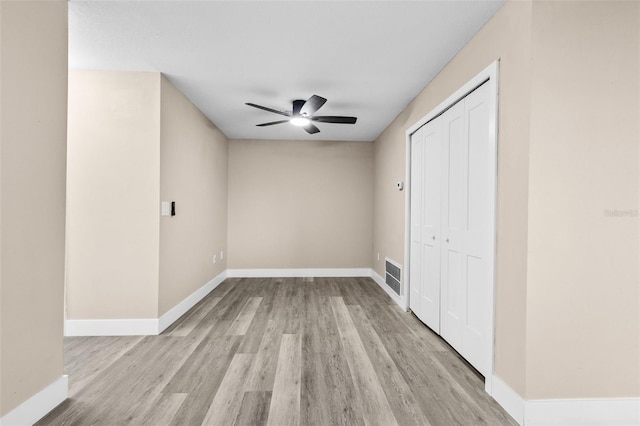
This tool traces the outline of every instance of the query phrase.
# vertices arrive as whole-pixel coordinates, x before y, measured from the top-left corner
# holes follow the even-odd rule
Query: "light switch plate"
[[[171,202],[167,202],[163,201],[161,203],[161,216],[170,216],[171,214]]]

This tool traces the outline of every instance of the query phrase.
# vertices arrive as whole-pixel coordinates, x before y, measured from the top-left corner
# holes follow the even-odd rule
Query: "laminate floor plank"
[[[269,414],[269,410],[271,399],[271,392],[259,391],[248,391],[250,392],[245,392],[241,403],[238,415],[234,424],[236,426],[261,426],[266,425]]]
[[[219,334],[225,334],[232,323],[246,302],[246,288],[244,280],[239,280],[233,290],[226,293],[218,303],[215,308],[210,310],[208,314],[203,317],[199,324],[194,327],[194,330],[207,333],[211,330],[211,332]],[[219,289],[217,288],[210,294],[213,294]]]
[[[244,335],[249,327],[263,298],[261,297],[249,297],[246,302],[242,309],[232,323],[227,333],[231,335]]]
[[[209,312],[213,310],[223,297],[208,297],[199,303],[186,313],[172,325],[169,329],[166,330],[161,334],[169,336],[186,336],[194,330],[194,329]]]
[[[357,290],[356,285],[353,284],[356,279],[346,278],[335,278],[335,283],[339,289],[340,295],[345,305],[356,305],[361,303],[362,299],[358,297],[359,292]]]
[[[224,371],[227,367],[236,351],[240,338],[239,336],[209,336],[201,342],[170,380],[163,391],[169,393],[189,393],[201,386],[219,371]],[[206,387],[211,390],[210,386]]]
[[[273,279],[274,285],[275,300],[274,302],[270,319],[275,322],[275,328],[282,332],[286,326],[289,304],[289,297],[291,292],[289,289],[291,282],[283,279]]]
[[[307,351],[318,351],[327,350],[327,345],[331,345],[337,351],[340,345],[339,338],[332,311],[328,303],[328,298],[321,295],[317,285],[313,285],[304,287],[302,300],[304,315],[302,328],[303,328],[302,342]]]
[[[177,425],[186,426],[206,424],[242,425],[289,424],[328,426],[337,425],[429,425],[434,426],[471,425],[512,426],[517,423],[484,391],[483,379],[449,345],[411,314],[405,312],[370,278],[306,278],[228,278],[159,336],[91,337],[65,337],[65,372],[70,378],[70,397],[40,421],[36,425],[110,426],[129,425]]]
[[[234,424],[240,410],[242,399],[244,395],[244,384],[250,368],[255,356],[254,354],[236,354],[233,358],[219,387],[204,419],[201,425],[214,426],[225,426]]]
[[[94,337],[91,344],[84,344],[88,349],[80,355],[74,357],[70,356],[73,361],[68,363],[66,370],[69,377],[69,396],[74,397],[77,393],[94,379],[103,369],[108,367],[119,359],[141,340],[142,336],[119,336],[117,337]],[[74,340],[83,338],[70,337],[65,339],[65,342]]]
[[[188,395],[185,393],[174,393],[172,394],[161,394],[156,404],[153,405],[147,412],[140,423],[143,426],[168,426],[170,425],[178,410]]]
[[[281,339],[281,342],[276,371],[269,412],[268,424],[274,426],[281,426],[298,425],[300,421],[300,392],[301,370],[301,336],[298,334],[284,334]]]
[[[326,296],[333,297],[342,297],[346,291],[342,289],[342,281],[337,278],[324,278],[323,281],[326,287]]]
[[[365,277],[358,277],[355,281],[360,287],[360,294],[364,294],[369,297],[373,297],[388,305],[397,306],[397,303],[391,299],[388,295],[380,286],[376,285],[371,285],[372,279]]]
[[[420,353],[404,336],[399,339],[397,335],[395,341],[387,347],[389,353],[401,373],[413,391],[426,416],[433,425],[463,425],[470,424],[479,425],[488,424],[485,419],[486,414],[474,400],[452,377],[435,358],[436,352]],[[516,424],[496,422],[495,424]],[[420,354],[429,354],[426,358]],[[483,383],[479,382],[478,385],[483,387]]]
[[[50,413],[48,424],[65,424],[76,421],[82,424],[120,424],[134,421],[139,422],[140,418],[157,399],[169,379],[185,360],[196,341],[195,339],[154,336],[144,338],[136,345],[103,370],[73,398],[72,402],[64,413],[55,410]],[[87,411],[87,405],[93,408]]]
[[[283,333],[286,334],[297,334],[301,333],[302,321],[304,315],[302,311],[303,294],[304,288],[312,284],[303,282],[301,278],[295,278],[287,283],[285,295],[286,300]]]
[[[266,329],[264,335],[257,353],[245,387],[246,391],[272,391],[277,366],[279,351],[282,334],[277,324],[274,320],[270,320]]]
[[[301,379],[301,424],[308,425],[330,424],[327,422],[322,423],[321,419],[330,411],[327,395],[329,394],[323,374],[323,367],[318,359],[320,355],[317,352],[311,351],[309,346],[303,338],[302,343],[301,364],[302,362]]]
[[[303,300],[305,315],[303,326],[302,347],[301,423],[302,425],[334,425],[338,424],[353,425],[363,424],[362,413],[342,347],[341,340],[329,300],[328,286],[316,278],[316,285],[305,287]]]
[[[316,289],[318,296],[328,297],[335,296],[340,296],[339,290],[335,287],[331,285],[332,278],[322,277],[317,277],[314,281],[315,284],[314,288]]]
[[[412,391],[424,414],[432,425],[444,426],[461,424],[454,414],[458,407],[449,407],[442,405],[441,400],[442,385],[439,380],[437,371],[425,372],[426,367],[422,361],[422,354],[416,352],[414,348],[407,349],[407,346],[403,339],[406,336],[386,336],[385,341],[392,344],[385,343],[387,351],[401,374]]]
[[[255,353],[258,351],[271,317],[275,299],[274,282],[270,280],[261,281],[261,285],[260,297],[262,297],[262,302],[259,306],[247,331],[241,341],[238,353]]]
[[[72,337],[66,337],[64,343],[64,348],[65,354],[72,358],[75,362],[78,359],[86,352],[93,350],[94,346],[97,346],[101,343],[96,339],[91,337],[81,336],[76,336]]]
[[[171,424],[175,426],[190,425],[201,425],[219,388],[222,381],[231,362],[235,355],[239,342],[240,336],[219,336],[218,339],[228,339],[226,346],[227,350],[222,357],[216,357],[214,352],[210,355],[209,362],[203,362],[199,371],[196,364],[192,374],[181,378],[182,383],[187,383],[190,379],[197,383],[190,386],[191,390],[175,416]]]
[[[370,298],[364,298],[358,306],[362,306],[365,311],[369,313],[375,313],[375,315],[370,315],[372,325],[378,333],[404,333],[409,332],[408,328],[396,318],[391,315],[389,311],[390,306],[388,304],[382,303],[375,298],[368,297]]]
[[[374,368],[377,374],[390,405],[399,424],[406,425],[426,426],[430,424],[424,415],[411,390],[397,368],[387,351],[378,334],[374,329],[370,319],[359,305],[349,305],[348,309]]]
[[[342,353],[318,352],[307,352],[303,350],[303,358],[301,396],[301,424],[322,426],[327,425],[364,425],[362,406],[352,379],[347,361]]]
[[[170,379],[180,368],[201,340],[199,337],[173,337],[153,336],[157,342],[157,347],[152,342],[149,346],[154,348],[152,357],[139,366],[140,370],[130,375],[117,386],[118,396],[117,403],[110,407],[105,412],[106,416],[113,418],[113,424],[128,422],[132,424],[140,424],[148,411],[155,408],[161,399],[161,393]]]
[[[455,379],[455,381],[463,387],[467,393],[472,394],[474,399],[490,403],[492,399],[484,390],[483,385],[484,385],[482,377],[479,373],[456,353],[452,351],[439,351],[432,354],[440,363]],[[489,408],[495,408],[493,405]]]
[[[400,309],[392,309],[390,312],[404,323],[411,335],[408,339],[423,350],[430,351],[447,351],[451,350],[450,346],[430,328],[421,322],[415,315],[402,312]]]
[[[433,359],[434,363],[439,365],[444,373],[446,379],[451,381],[459,393],[465,395],[469,406],[473,408],[470,412],[470,421],[474,421],[478,424],[485,424],[490,425],[502,423],[508,421],[509,417],[503,410],[492,404],[492,400],[486,392],[482,391],[483,383],[481,377],[472,368],[464,365],[465,361],[459,359],[457,355],[452,352],[436,352]]]
[[[359,397],[363,412],[363,416],[367,425],[384,425],[389,426],[397,424],[391,408],[373,367],[347,309],[346,305],[341,297],[332,297],[330,301],[342,340],[346,358]]]
[[[255,353],[259,350],[260,344],[268,326],[270,313],[264,309],[258,309],[253,317],[251,322],[247,330],[243,336],[240,345],[238,349],[238,353]],[[263,297],[263,301],[260,306],[262,307],[265,303]]]
[[[224,309],[221,313],[219,319],[225,320],[229,320],[233,322],[237,317],[245,306],[246,303],[249,298],[252,297],[251,286],[239,286],[240,287],[238,290],[231,293],[231,296],[227,295],[227,304]]]

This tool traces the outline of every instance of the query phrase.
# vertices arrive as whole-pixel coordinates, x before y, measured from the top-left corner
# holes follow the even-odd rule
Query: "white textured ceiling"
[[[162,72],[231,139],[279,139],[374,140],[403,109],[496,12],[504,1],[323,1],[72,1],[69,5],[69,60],[71,68]],[[318,123],[321,133],[311,135],[287,123],[269,127],[255,127],[259,123],[278,120],[284,117],[246,106],[244,102],[252,102],[280,110],[291,110],[291,100],[308,98],[315,93],[328,99],[317,115],[346,115],[359,117],[355,125]]]

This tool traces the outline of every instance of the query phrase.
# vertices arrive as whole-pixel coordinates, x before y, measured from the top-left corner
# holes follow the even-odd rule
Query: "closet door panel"
[[[467,138],[466,161],[468,172],[468,188],[464,205],[466,205],[464,234],[463,291],[464,308],[463,313],[463,342],[462,355],[483,374],[489,374],[490,360],[487,356],[491,342],[488,341],[491,311],[489,312],[489,297],[491,290],[490,263],[493,258],[490,252],[490,236],[491,196],[490,189],[494,182],[491,157],[493,151],[489,139],[489,123],[490,115],[488,103],[489,89],[485,83],[465,98],[465,117]]]
[[[443,129],[442,134],[443,140],[442,147],[443,151],[442,162],[444,169],[442,174],[444,181],[441,186],[442,202],[441,216],[442,238],[441,287],[442,295],[441,334],[456,350],[461,351],[462,345],[462,311],[464,306],[462,285],[463,285],[462,267],[463,257],[463,241],[462,236],[465,223],[465,195],[467,191],[466,172],[466,165],[463,161],[466,148],[464,113],[464,102],[459,102],[443,114],[440,118]]]
[[[422,215],[422,201],[423,195],[422,180],[422,174],[424,169],[423,160],[423,130],[421,129],[411,136],[411,170],[410,203],[411,224],[410,237],[410,287],[409,302],[410,308],[419,318],[422,315],[420,306],[421,302],[422,276],[422,227],[421,223]]]
[[[441,206],[440,199],[441,185],[440,180],[441,138],[441,129],[438,121],[432,121],[423,127],[424,131],[423,160],[424,168],[422,185],[424,190],[423,195],[422,222],[422,274],[423,280],[422,284],[421,319],[436,332],[440,333],[440,252],[441,248],[440,233],[440,224]]]

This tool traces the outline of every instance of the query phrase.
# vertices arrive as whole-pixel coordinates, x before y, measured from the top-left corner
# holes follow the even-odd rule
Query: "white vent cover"
[[[396,294],[400,295],[401,277],[402,272],[402,268],[399,264],[388,258],[385,258],[385,282]]]

